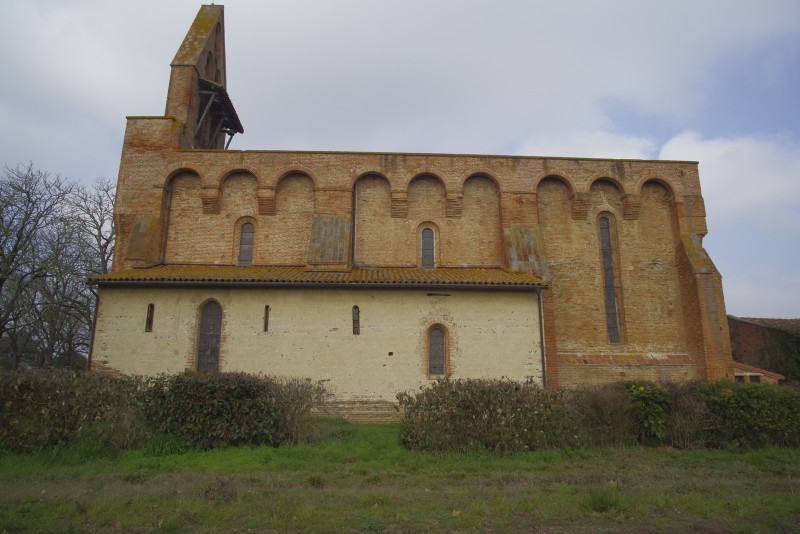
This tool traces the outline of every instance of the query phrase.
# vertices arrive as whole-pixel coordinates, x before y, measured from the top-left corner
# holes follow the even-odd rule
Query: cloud
[[[707,209],[709,234],[704,243],[723,277],[728,312],[740,316],[799,317],[800,278],[795,273],[800,263],[800,141],[787,135],[756,135],[708,139],[693,131],[686,131],[674,137],[663,146],[660,152],[660,159],[691,159],[699,161],[701,184]]]
[[[717,223],[725,223],[737,218],[747,218],[765,229],[790,226],[796,229],[800,228],[800,141],[787,135],[756,135],[709,139],[705,139],[697,132],[685,131],[669,140],[661,149],[659,159],[686,159],[699,161],[702,187],[708,211]]]
[[[618,134],[596,130],[594,131],[581,131],[565,132],[558,135],[550,135],[531,138],[523,142],[515,152],[520,155],[568,156],[594,158],[645,159],[652,159],[656,148],[653,139]]]

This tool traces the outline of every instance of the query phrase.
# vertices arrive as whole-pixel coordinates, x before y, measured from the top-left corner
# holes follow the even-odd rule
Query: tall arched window
[[[433,230],[429,228],[422,229],[421,238],[421,264],[422,268],[435,268],[435,243]]]
[[[614,241],[612,237],[613,227],[611,216],[603,213],[598,220],[601,256],[603,275],[604,295],[605,311],[608,339],[609,343],[616,344],[621,341],[619,315],[617,274],[615,266],[615,260]]]
[[[238,265],[241,266],[248,266],[252,265],[254,237],[254,226],[250,223],[246,223],[241,225],[240,236],[239,256]]]
[[[202,307],[198,334],[197,357],[197,371],[217,371],[219,368],[219,360],[221,333],[222,311],[220,304],[215,301],[209,301]]]
[[[444,329],[439,326],[434,326],[429,330],[428,337],[428,374],[432,376],[440,376],[445,375],[445,346],[446,342]]]

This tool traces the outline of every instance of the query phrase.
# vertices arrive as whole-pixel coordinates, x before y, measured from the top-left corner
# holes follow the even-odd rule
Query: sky
[[[685,160],[698,161],[710,231],[703,243],[722,275],[727,311],[735,316],[800,318],[800,54],[800,3],[796,0],[567,0],[541,2],[534,0],[229,0],[225,5],[228,91],[246,131],[232,140],[231,149],[263,149],[454,153]],[[101,176],[116,180],[126,115],[163,115],[171,61],[201,3],[184,0],[0,0],[3,79],[0,93],[0,164],[32,163],[39,169],[88,183]]]

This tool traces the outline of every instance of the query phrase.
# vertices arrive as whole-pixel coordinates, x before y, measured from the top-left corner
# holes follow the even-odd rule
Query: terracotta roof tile
[[[361,285],[384,286],[419,286],[423,287],[440,286],[461,286],[526,288],[533,289],[547,285],[544,281],[526,273],[511,271],[499,268],[446,268],[430,269],[408,268],[354,268],[347,270],[316,270],[302,266],[250,266],[246,267],[202,265],[162,265],[148,268],[132,269],[91,277],[91,282],[103,285],[136,285],[207,284],[264,285],[280,286],[313,285],[357,286]]]
[[[800,318],[796,319],[770,318],[755,318],[728,316],[732,319],[781,330],[787,330],[800,331]]]
[[[758,373],[775,378],[779,380],[785,379],[785,376],[768,370],[763,369],[737,361],[733,361],[733,365],[734,369],[738,369],[744,371],[748,371]]]

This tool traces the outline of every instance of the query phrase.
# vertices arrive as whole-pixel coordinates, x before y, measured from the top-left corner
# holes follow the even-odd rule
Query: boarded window
[[[353,306],[352,311],[352,323],[353,335],[360,335],[360,311],[358,306]]]
[[[152,303],[148,305],[146,317],[145,332],[152,332],[153,327],[154,313],[154,305]]]
[[[197,371],[217,371],[219,367],[219,360],[222,316],[222,310],[220,305],[214,301],[209,301],[202,307],[198,338],[197,361]]]
[[[434,234],[433,230],[429,228],[424,228],[421,235],[422,257],[422,268],[434,268],[435,264],[435,257],[434,253],[435,249],[434,238]]]
[[[435,326],[429,332],[429,353],[428,357],[429,369],[429,375],[445,375],[445,336],[442,327]]]
[[[608,339],[611,344],[620,343],[620,332],[616,281],[617,273],[615,272],[613,243],[612,241],[611,222],[608,216],[604,215],[599,218],[599,231],[603,276],[605,311]]]
[[[252,266],[254,235],[254,226],[250,223],[246,223],[241,226],[239,258],[238,265],[241,266]]]

